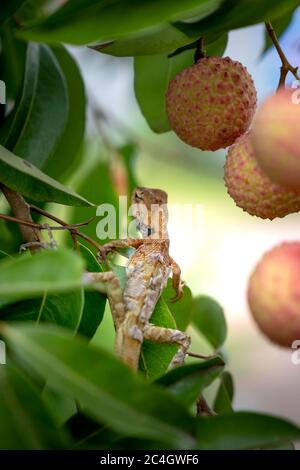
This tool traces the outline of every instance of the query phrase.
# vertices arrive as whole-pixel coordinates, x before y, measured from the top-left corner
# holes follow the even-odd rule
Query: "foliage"
[[[233,382],[220,351],[225,342],[227,329],[223,310],[216,301],[206,296],[193,297],[188,287],[184,287],[184,298],[175,304],[169,301],[173,288],[168,284],[152,315],[152,322],[158,325],[186,330],[192,328],[206,339],[213,355],[206,359],[196,358],[169,372],[167,367],[176,350],[176,346],[145,342],[142,350],[139,375],[134,374],[104,348],[88,344],[101,326],[107,296],[86,288],[83,282],[85,271],[98,272],[103,270],[95,256],[95,244],[88,246],[88,237],[95,233],[95,225],[79,227],[83,234],[82,245],[75,241],[75,250],[70,249],[70,240],[59,236],[59,248],[41,250],[38,254],[18,253],[20,238],[17,226],[2,219],[0,233],[0,336],[7,344],[7,365],[0,365],[0,449],[107,448],[242,449],[290,446],[291,441],[300,438],[300,428],[280,418],[248,412],[235,412],[233,405]],[[134,57],[135,93],[142,112],[152,130],[162,132],[170,130],[165,110],[165,94],[170,78],[193,62],[198,37],[205,37],[207,54],[223,55],[230,30],[272,19],[282,34],[299,2],[295,0],[239,0],[160,0],[68,1],[49,14],[48,1],[16,0],[1,5],[0,24],[1,50],[1,77],[7,84],[7,104],[1,120],[0,137],[0,182],[24,197],[30,205],[34,200],[42,212],[47,202],[71,207],[65,212],[75,224],[95,214],[94,204],[115,203],[121,187],[129,193],[137,181],[134,168],[135,145],[130,141],[122,148],[106,142],[102,135],[102,147],[96,150],[97,157],[89,157],[89,148],[85,139],[87,99],[79,67],[65,43],[92,46],[96,58],[98,53]],[[220,382],[212,407],[214,416],[196,416],[196,401],[215,379]],[[116,265],[115,270],[122,284],[126,275],[122,267]],[[7,216],[13,215],[3,204],[3,194],[1,204]],[[36,223],[45,223],[40,215],[35,214]],[[52,211],[55,215],[58,206],[52,205]],[[78,182],[77,173],[85,176]],[[51,223],[61,225],[55,218]]]

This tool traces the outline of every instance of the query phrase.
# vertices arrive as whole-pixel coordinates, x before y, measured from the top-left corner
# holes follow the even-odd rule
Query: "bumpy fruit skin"
[[[249,132],[239,138],[229,149],[224,168],[224,180],[229,194],[238,206],[251,215],[254,215],[263,219],[273,219],[277,217],[283,217],[291,213],[300,211],[300,191],[294,191],[281,186],[271,181],[262,170],[257,162],[251,142]]]
[[[166,96],[166,108],[171,127],[180,138],[189,145],[205,150],[215,150],[229,146],[241,135],[247,130],[252,120],[256,106],[256,91],[251,77],[247,70],[242,64],[227,57],[211,57],[201,59],[195,64],[185,69],[174,77],[170,82]]]
[[[291,347],[293,340],[300,340],[300,242],[286,242],[277,246],[263,256],[257,265],[249,280],[248,293],[248,301],[252,315],[262,332],[273,342],[286,347]]]
[[[273,181],[291,188],[300,188],[300,104],[293,103],[292,97],[299,102],[299,92],[294,89],[287,89],[281,88],[278,92],[267,99],[259,109],[253,121],[252,136],[252,141],[257,160],[265,172]]]

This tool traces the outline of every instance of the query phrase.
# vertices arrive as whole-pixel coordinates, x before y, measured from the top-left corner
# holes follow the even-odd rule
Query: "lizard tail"
[[[117,355],[121,358],[124,363],[133,370],[136,371],[138,370],[139,360],[142,342],[143,342],[143,334],[141,329],[137,326],[137,322],[136,315],[132,312],[127,312],[126,319],[121,327],[117,330],[116,342],[115,346]]]

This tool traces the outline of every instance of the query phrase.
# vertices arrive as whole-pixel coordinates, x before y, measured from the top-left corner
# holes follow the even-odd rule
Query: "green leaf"
[[[178,329],[182,331],[186,330],[192,318],[192,310],[193,302],[192,295],[190,289],[186,286],[183,287],[183,297],[179,301],[175,302],[170,301],[174,295],[174,290],[172,286],[172,281],[173,280],[169,279],[166,287],[163,292],[163,297],[176,323]]]
[[[234,394],[234,385],[232,375],[228,372],[224,372],[221,376],[220,380],[220,384],[214,401],[213,408],[216,414],[227,414],[233,412],[232,403],[233,398]]]
[[[227,450],[256,449],[267,446],[280,444],[295,440],[300,438],[300,428],[289,422],[276,417],[256,413],[246,412],[238,412],[230,415],[218,416],[206,418],[198,418],[198,426],[199,450]]]
[[[85,120],[86,100],[84,86],[80,71],[76,62],[68,51],[62,46],[53,48],[52,50],[58,62],[66,80],[69,106],[68,119],[54,152],[47,161],[44,170],[47,174],[60,180],[67,175],[71,173],[72,165],[78,153],[83,139],[85,127]]]
[[[64,432],[56,427],[53,419],[37,391],[20,370],[10,364],[0,367],[0,414],[1,430],[0,449],[7,450],[60,449],[66,448],[69,444]]]
[[[201,362],[189,364],[175,368],[162,377],[156,382],[167,387],[169,392],[173,395],[186,407],[190,406],[200,395],[205,387],[207,387],[220,374],[224,367],[224,360],[220,357],[216,356],[208,360]]]
[[[200,333],[207,339],[214,349],[219,349],[223,344],[226,338],[227,328],[223,310],[221,306],[213,299],[207,296],[199,296],[194,299],[193,316],[193,324]]]
[[[118,148],[118,153],[121,157],[126,169],[127,177],[127,190],[128,196],[132,196],[131,195],[134,189],[138,186],[138,182],[136,176],[135,165],[137,154],[137,146],[131,143],[128,143]]]
[[[0,310],[0,317],[1,321],[7,320],[10,321],[30,321],[51,323],[63,326],[72,330],[73,331],[77,331],[80,323],[82,320],[84,304],[84,297],[82,289],[76,289],[76,290],[66,293],[58,295],[50,295],[46,294],[41,298],[22,301],[8,306]]]
[[[10,1],[6,1],[4,5],[2,4],[5,2],[2,2],[0,13],[0,25],[2,24],[15,14],[25,1],[26,0],[8,0]]]
[[[106,424],[123,434],[161,440],[167,444],[181,449],[195,447],[195,441],[192,435],[196,421],[168,394],[157,386],[147,384],[129,370],[112,355],[103,350],[89,346],[80,337],[75,338],[65,330],[52,326],[41,325],[33,327],[26,324],[15,326],[1,323],[1,333],[8,345],[9,350],[26,366],[43,378],[50,381],[52,386],[62,393],[71,394],[80,404],[87,414],[102,423]]]
[[[53,151],[66,125],[69,108],[66,81],[58,63],[53,53],[47,46],[29,43],[27,50],[25,73],[22,95],[15,109],[10,129],[6,138],[3,142],[4,146],[18,155],[40,168],[44,167],[47,160]]]
[[[299,0],[287,0],[283,2],[280,0],[238,0],[224,0],[219,9],[209,16],[199,21],[191,23],[178,22],[174,24],[183,32],[191,37],[207,36],[211,34],[215,34],[229,31],[235,29],[262,22],[270,19],[273,20],[282,16],[299,6]]]
[[[105,308],[106,304],[106,296],[98,292],[94,291],[90,291],[86,290],[84,294],[84,307],[80,324],[77,332],[88,337],[88,338],[92,338],[94,335],[103,318]],[[86,268],[88,272],[98,272],[102,271],[100,266],[93,254],[88,248],[80,244],[80,252],[82,256],[85,261]]]
[[[75,253],[69,250],[57,250],[53,251],[44,251],[33,256],[20,255],[13,258],[1,260],[0,265],[0,298],[5,300],[18,300],[40,296],[46,291],[49,293],[57,293],[70,290],[80,286],[83,269],[83,260]]]
[[[53,43],[58,42],[63,42],[75,44],[85,44],[93,41],[120,38],[130,34],[138,32],[144,29],[162,25],[164,23],[193,17],[202,18],[216,10],[220,4],[222,0],[184,0],[163,0],[158,3],[151,0],[117,0],[108,3],[103,1],[87,0],[74,0],[66,4],[51,16],[33,25],[29,25],[26,29],[21,30],[18,34],[24,38]]]
[[[281,17],[278,18],[272,21],[272,25],[275,31],[278,38],[282,36],[292,20],[293,15],[293,11],[287,13]],[[263,54],[270,49],[273,45],[273,43],[268,33],[265,28],[265,44],[262,53]]]
[[[156,27],[154,30],[146,30],[112,42],[108,42],[93,46],[91,46],[93,49],[103,53],[119,57],[130,56],[143,56],[167,53],[185,45],[192,41],[190,38],[173,26],[169,24]]]
[[[166,55],[161,55],[134,57],[134,85],[136,97],[142,112],[149,125],[154,132],[161,133],[170,130],[168,119],[165,106],[165,97],[169,82],[180,71],[194,63],[194,51],[188,50],[171,58]]]
[[[26,45],[24,42],[13,37],[13,33],[11,29],[7,24],[1,29],[1,45],[2,45],[0,58],[1,74],[1,79],[6,83],[6,98],[15,100],[18,93],[19,93],[22,83],[26,57]]]
[[[204,49],[207,56],[223,56],[228,42],[228,33],[224,34],[218,34],[211,37],[205,38],[205,45]],[[197,40],[191,43],[178,49],[172,54],[169,55],[169,57],[174,57],[179,54],[185,51],[192,49],[196,52]]]
[[[21,194],[35,201],[46,202],[55,202],[60,204],[78,206],[92,206],[90,202],[45,174],[28,161],[18,157],[9,151],[4,147],[0,145],[0,181],[12,189],[17,191]]]

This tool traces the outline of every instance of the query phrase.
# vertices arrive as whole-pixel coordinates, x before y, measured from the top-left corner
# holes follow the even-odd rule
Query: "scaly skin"
[[[169,256],[169,239],[167,229],[168,216],[167,205],[167,193],[158,189],[136,188],[132,194],[133,215],[136,219],[143,239],[136,239],[116,240],[103,246],[102,256],[106,257],[109,252],[126,247],[133,247],[137,249],[129,260],[127,268],[127,281],[122,294],[118,281],[113,273],[98,273],[93,279],[97,281],[105,281],[110,283],[110,287],[107,291],[116,328],[116,351],[122,361],[136,371],[138,367],[141,348],[144,338],[156,342],[176,343],[180,345],[180,349],[173,359],[170,367],[182,363],[191,340],[181,331],[168,328],[157,327],[149,323],[150,318],[157,302],[167,282],[169,275],[173,272],[173,286],[176,292],[175,301],[182,297],[182,285],[179,265]]]

